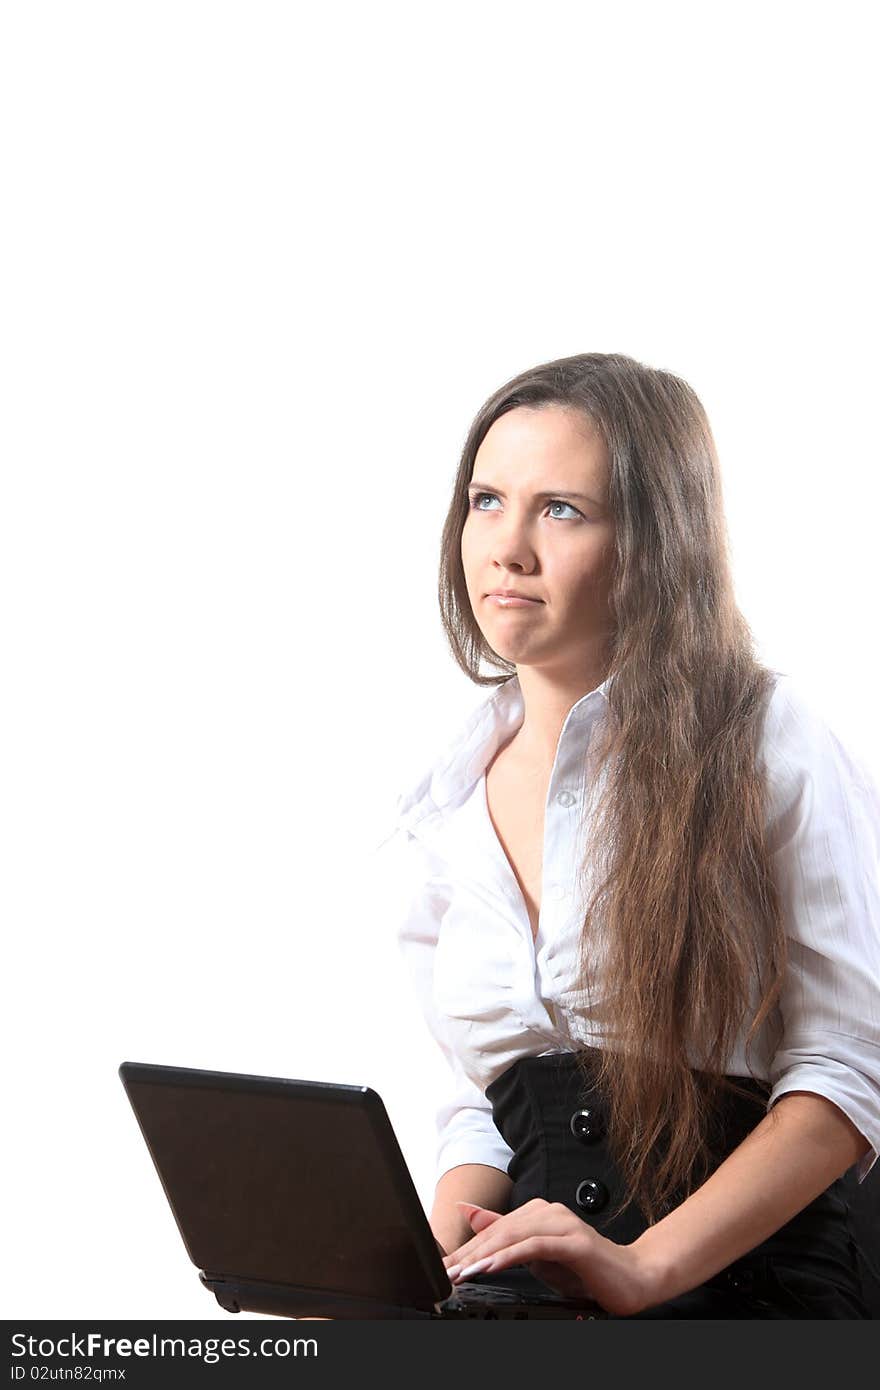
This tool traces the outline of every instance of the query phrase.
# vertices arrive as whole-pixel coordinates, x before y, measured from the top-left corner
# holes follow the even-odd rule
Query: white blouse
[[[438,1143],[436,1178],[460,1163],[483,1163],[506,1171],[512,1153],[495,1126],[484,1089],[519,1057],[602,1045],[602,1035],[576,985],[577,948],[587,901],[577,870],[602,774],[585,756],[607,710],[608,681],[575,703],[562,725],[548,790],[545,813],[541,904],[537,937],[534,941],[524,897],[488,814],[485,771],[495,752],[521,725],[525,707],[516,675],[492,691],[415,786],[398,798],[394,828],[377,849],[383,892],[426,1022],[452,1070],[452,1084],[437,1113]],[[823,1095],[839,1106],[872,1146],[856,1167],[861,1183],[880,1153],[880,800],[876,785],[786,676],[780,676],[768,704],[760,756],[768,778],[767,837],[788,931],[789,962],[779,1006],[784,1030],[780,1046],[770,1051],[771,1019],[751,1048],[754,1075],[772,1083],[767,1110],[787,1091],[804,1090]],[[743,1030],[726,1067],[728,1075],[748,1076]]]

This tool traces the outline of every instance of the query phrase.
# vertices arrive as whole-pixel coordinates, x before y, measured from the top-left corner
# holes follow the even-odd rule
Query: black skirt
[[[623,1197],[623,1184],[607,1149],[602,1101],[595,1089],[586,1086],[573,1052],[522,1057],[486,1089],[496,1127],[514,1154],[507,1171],[513,1180],[511,1211],[536,1197],[564,1204],[606,1237],[622,1245],[634,1241],[649,1225],[639,1208],[630,1202],[614,1220],[609,1217]],[[862,1291],[857,1252],[850,1224],[847,1196],[853,1178],[850,1170],[764,1242],[697,1288],[632,1316],[640,1318],[871,1318]],[[759,1122],[766,1110],[767,1084],[739,1077],[733,1079],[750,1094],[749,1100],[725,1094],[713,1116],[709,1138],[713,1159],[720,1163]],[[483,1278],[525,1289],[534,1284],[545,1289],[524,1264]]]

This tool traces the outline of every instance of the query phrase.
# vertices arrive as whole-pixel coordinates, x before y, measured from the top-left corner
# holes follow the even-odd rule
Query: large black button
[[[579,1109],[571,1117],[570,1126],[572,1134],[583,1143],[588,1144],[595,1143],[605,1135],[605,1124],[603,1116],[595,1107]]]
[[[597,1179],[589,1178],[582,1181],[576,1190],[575,1199],[577,1205],[583,1209],[592,1213],[600,1211],[605,1207],[609,1199],[609,1192],[605,1185]]]

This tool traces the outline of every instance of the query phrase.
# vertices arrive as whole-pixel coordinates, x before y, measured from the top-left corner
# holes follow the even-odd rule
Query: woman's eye
[[[487,510],[480,505],[483,499],[493,497],[494,495],[483,492],[479,492],[471,495],[470,502],[471,508],[475,510]]]
[[[470,495],[470,505],[473,510],[490,510],[482,505],[483,499],[498,500],[495,494],[484,492],[478,492]],[[551,500],[547,504],[549,508],[565,507],[576,517],[580,517],[581,513],[570,504],[560,499]],[[554,519],[571,519],[566,517],[558,517]]]

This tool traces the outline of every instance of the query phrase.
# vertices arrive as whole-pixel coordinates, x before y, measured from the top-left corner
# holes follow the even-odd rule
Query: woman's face
[[[614,524],[606,506],[609,475],[607,449],[593,422],[579,410],[554,405],[540,408],[516,407],[492,423],[477,452],[469,488],[469,509],[462,536],[461,551],[467,589],[475,619],[493,652],[516,665],[538,665],[594,671],[612,627],[609,599],[614,552]],[[539,602],[507,606],[489,596],[494,589],[514,589]]]

